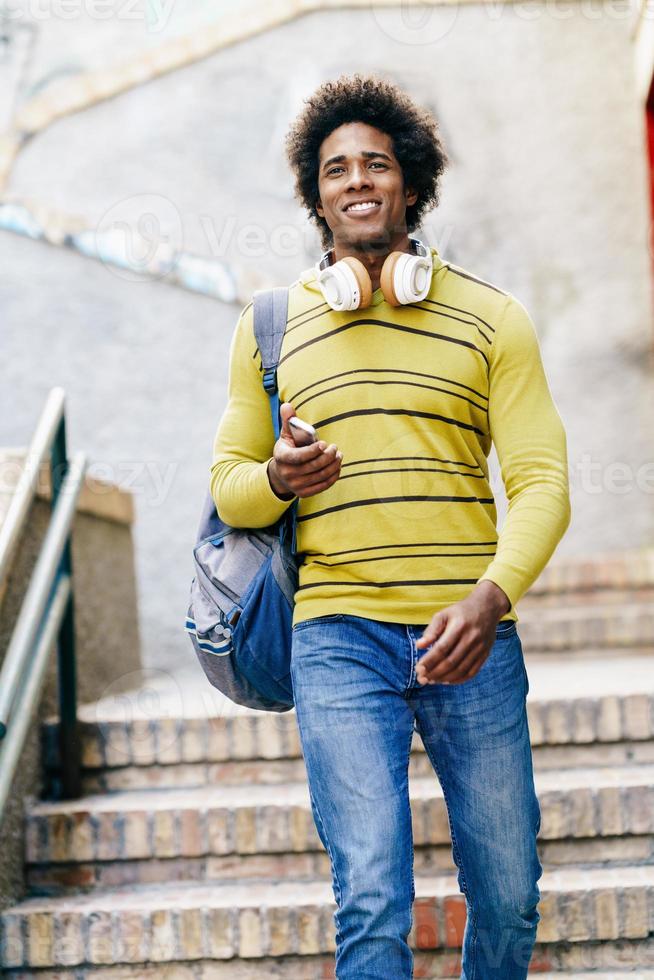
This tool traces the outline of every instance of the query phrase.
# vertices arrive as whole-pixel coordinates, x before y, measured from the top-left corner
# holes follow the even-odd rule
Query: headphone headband
[[[409,237],[410,251],[393,250],[386,255],[382,264],[379,277],[381,293],[392,307],[421,301],[429,291],[433,267],[431,251],[418,238]],[[373,295],[371,278],[364,263],[354,256],[347,256],[335,262],[333,247],[323,254],[315,269],[316,277],[324,298],[328,305],[337,312],[369,307]]]
[[[421,256],[428,257],[430,253],[428,248],[418,239],[410,236],[409,240],[412,246],[414,253]],[[333,247],[323,253],[318,265],[319,270],[326,268],[334,262],[333,256],[334,252]]]

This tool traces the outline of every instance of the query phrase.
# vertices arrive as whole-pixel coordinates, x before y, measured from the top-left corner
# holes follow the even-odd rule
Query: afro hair
[[[324,218],[318,215],[315,205],[320,196],[318,182],[320,146],[333,130],[346,123],[363,122],[391,136],[394,152],[403,173],[405,186],[413,188],[418,194],[416,202],[406,208],[406,223],[409,233],[418,226],[424,213],[437,205],[439,200],[439,180],[448,163],[448,157],[442,144],[437,123],[431,113],[415,104],[406,93],[395,84],[374,75],[342,75],[334,81],[326,81],[305,102],[305,106],[286,135],[286,154],[295,178],[295,195],[318,227],[323,247],[328,249],[333,243],[333,236]]]

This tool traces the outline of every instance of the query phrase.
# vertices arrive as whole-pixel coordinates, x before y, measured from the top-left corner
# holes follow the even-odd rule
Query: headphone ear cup
[[[357,259],[351,256],[347,256],[342,259],[322,269],[317,267],[316,276],[325,300],[332,309],[338,312],[349,310],[354,310],[369,306],[372,300],[372,282],[365,266]]]
[[[372,301],[372,282],[369,274],[363,263],[355,257],[351,256],[347,256],[340,260],[340,261],[346,264],[351,270],[358,284],[360,296],[360,302],[356,308],[360,309],[369,307]]]
[[[428,294],[431,284],[432,263],[426,257],[418,255],[410,255],[404,252],[397,251],[389,254],[382,268],[380,282],[386,299],[389,304],[396,307],[421,301]]]
[[[404,253],[395,250],[388,255],[383,264],[380,275],[380,285],[384,296],[389,305],[396,307],[402,305],[396,294],[395,287],[395,269],[398,261]]]

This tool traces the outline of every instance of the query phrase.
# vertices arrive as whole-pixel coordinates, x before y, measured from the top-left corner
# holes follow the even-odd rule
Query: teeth
[[[363,203],[350,205],[346,210],[367,210],[373,207],[377,206],[376,202],[365,202]]]

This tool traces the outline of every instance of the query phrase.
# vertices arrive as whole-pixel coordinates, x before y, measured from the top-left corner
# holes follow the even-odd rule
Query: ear
[[[411,206],[415,204],[418,197],[418,193],[411,188],[405,188],[405,194],[406,202],[407,206]]]
[[[320,199],[319,198],[315,205],[315,208],[317,213],[320,217],[324,217],[324,210],[320,201]]]

